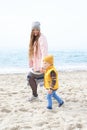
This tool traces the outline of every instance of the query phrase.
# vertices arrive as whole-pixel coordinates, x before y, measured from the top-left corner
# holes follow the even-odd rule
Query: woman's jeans
[[[29,84],[32,90],[32,95],[36,97],[38,96],[37,91],[38,82],[39,84],[42,80],[43,82],[44,77],[44,74],[39,72],[35,72],[32,70],[31,72],[31,69],[27,76],[28,86]]]
[[[46,106],[52,108],[52,97],[54,97],[60,105],[62,103],[62,99],[56,94],[56,91],[54,91],[50,94],[47,94],[48,106]]]

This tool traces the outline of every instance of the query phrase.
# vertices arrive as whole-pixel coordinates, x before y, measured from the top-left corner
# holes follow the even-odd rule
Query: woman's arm
[[[30,58],[29,60],[29,67],[32,68],[33,66],[33,62]]]
[[[41,53],[42,58],[41,61],[41,66],[42,68],[43,59],[48,53],[48,45],[46,37],[42,35],[39,40]]]

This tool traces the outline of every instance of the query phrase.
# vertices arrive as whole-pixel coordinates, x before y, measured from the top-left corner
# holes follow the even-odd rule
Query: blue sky
[[[46,35],[49,47],[49,50],[73,50],[71,49],[78,50],[87,50],[87,4],[87,0],[52,0],[54,1],[48,0],[42,0],[44,1],[38,0],[0,0],[0,48],[23,48],[21,47],[27,48],[28,46],[30,33],[31,31],[31,26],[33,21],[40,21],[41,25],[41,30],[44,35]]]

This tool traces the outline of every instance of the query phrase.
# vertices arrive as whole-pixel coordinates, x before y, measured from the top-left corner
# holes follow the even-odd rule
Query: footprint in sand
[[[1,111],[1,112],[10,113],[12,111],[9,109],[3,108]]]
[[[49,123],[46,121],[38,121],[38,124],[37,122],[36,126],[40,126],[38,127],[45,125]]]
[[[20,108],[19,111],[26,112],[29,110],[25,108]]]

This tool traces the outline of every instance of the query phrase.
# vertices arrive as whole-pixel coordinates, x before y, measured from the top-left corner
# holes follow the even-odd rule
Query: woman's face
[[[33,34],[34,36],[38,36],[40,32],[41,31],[37,29],[33,29]]]

